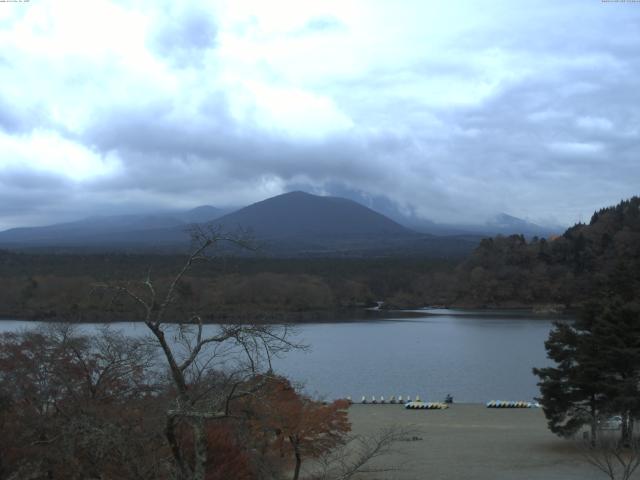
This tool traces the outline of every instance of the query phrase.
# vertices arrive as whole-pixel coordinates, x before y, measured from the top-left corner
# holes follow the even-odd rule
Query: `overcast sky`
[[[593,210],[640,193],[640,4],[594,0],[396,1],[244,1],[195,2],[171,1],[32,0],[26,3],[0,3],[0,229],[20,225],[45,224],[100,213],[191,207],[203,204],[218,206],[245,205],[295,188],[323,194],[344,194],[374,202],[389,200],[402,211],[437,221],[482,221],[500,211],[539,222],[567,224],[589,219]]]

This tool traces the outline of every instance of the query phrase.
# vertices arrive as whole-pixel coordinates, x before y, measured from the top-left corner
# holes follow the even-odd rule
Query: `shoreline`
[[[529,319],[538,318],[548,320],[549,318],[570,319],[575,315],[576,310],[552,311],[540,311],[530,307],[512,307],[488,308],[427,306],[414,308],[399,309],[383,308],[379,309],[369,308],[353,308],[337,310],[318,310],[303,312],[273,312],[260,315],[231,315],[211,316],[203,318],[203,324],[263,324],[267,325],[324,323],[328,324],[370,322],[394,320],[403,320],[443,315],[461,317],[469,316],[494,317],[525,317]],[[0,315],[0,322],[9,321],[52,323],[90,324],[97,323],[109,324],[114,323],[143,323],[143,319],[117,318],[100,315],[86,315],[78,319],[61,318],[46,314],[37,316]],[[167,321],[166,323],[182,323],[178,321],[173,322]]]
[[[329,310],[302,312],[288,312],[268,313],[263,316],[235,316],[227,315],[219,317],[203,317],[203,324],[240,324],[244,323],[267,324],[274,324],[340,323],[384,321],[385,320],[418,318],[424,315],[419,312],[403,310],[380,310],[358,309],[347,309],[338,311]],[[33,316],[1,315],[0,322],[11,321],[51,323],[70,323],[79,324],[102,323],[106,324],[117,323],[143,323],[143,319],[119,318],[107,318],[100,316],[86,316],[80,319],[57,318],[50,316]],[[182,323],[178,321],[167,321],[164,323]]]

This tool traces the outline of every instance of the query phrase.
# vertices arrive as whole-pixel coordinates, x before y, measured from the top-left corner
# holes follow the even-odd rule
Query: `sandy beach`
[[[416,479],[443,480],[583,480],[606,478],[586,462],[575,444],[549,433],[542,409],[489,409],[479,404],[455,404],[447,410],[406,410],[400,405],[355,405],[351,406],[349,415],[354,433],[368,435],[381,428],[393,426],[407,427],[420,431],[415,435],[421,439],[397,443],[396,453],[385,458],[384,464],[401,466],[401,470],[366,476],[367,479],[402,480]]]

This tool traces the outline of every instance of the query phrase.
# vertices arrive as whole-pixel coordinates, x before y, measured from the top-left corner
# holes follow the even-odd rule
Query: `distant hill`
[[[186,223],[206,223],[215,220],[229,212],[226,210],[207,205],[203,205],[184,212],[175,214],[180,220]]]
[[[0,242],[21,242],[25,243],[66,241],[75,238],[107,233],[124,232],[134,230],[145,230],[175,227],[184,223],[174,217],[147,215],[120,215],[118,216],[96,216],[77,221],[38,227],[15,228],[0,233]]]
[[[564,228],[556,226],[554,227],[546,226],[542,226],[514,216],[505,213],[501,213],[496,215],[485,223],[485,228],[494,234],[519,234],[528,237],[538,236],[541,237],[547,237],[551,235],[557,235],[561,233]]]
[[[503,213],[499,213],[482,224],[471,224],[437,223],[428,220],[406,219],[396,218],[400,223],[420,232],[436,235],[478,235],[484,237],[499,235],[523,235],[529,239],[535,236],[542,237],[547,237],[561,234],[564,228],[559,226],[542,226],[514,216]]]
[[[190,224],[212,221],[226,212],[211,206],[201,206],[190,210],[184,211],[104,216],[93,216],[78,221],[49,225],[50,226],[16,228],[0,232],[0,245],[11,248],[38,247],[100,246],[130,244],[145,244],[156,241],[165,245],[185,240],[186,236],[183,232]]]
[[[540,225],[505,213],[498,213],[480,223],[466,223],[458,221],[446,220],[438,222],[417,215],[416,205],[402,208],[384,195],[372,195],[366,192],[333,186],[333,190],[339,192],[340,198],[347,198],[368,207],[407,228],[420,233],[441,236],[462,236],[487,237],[500,234],[504,235],[521,234],[528,238],[537,237],[547,237],[560,234],[565,230],[566,226],[547,224]]]

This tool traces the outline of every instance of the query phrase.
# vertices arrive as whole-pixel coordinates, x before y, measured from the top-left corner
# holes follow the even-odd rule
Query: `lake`
[[[363,395],[388,398],[392,395],[412,396],[419,395],[423,400],[440,401],[449,393],[458,402],[485,402],[492,399],[513,400],[532,400],[539,392],[531,368],[549,365],[544,346],[553,319],[515,311],[428,310],[413,311],[415,317],[404,316],[376,321],[304,324],[297,327],[297,340],[310,346],[309,352],[295,351],[274,362],[275,370],[302,384],[306,391],[315,397],[330,399],[350,396],[358,402]],[[113,327],[131,335],[146,334],[145,326],[139,323],[115,323]],[[33,327],[38,323],[6,320],[0,322],[0,332]],[[88,331],[97,328],[97,324],[84,324],[82,328]]]

